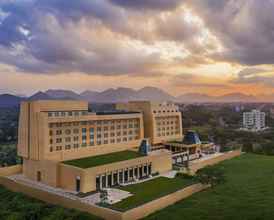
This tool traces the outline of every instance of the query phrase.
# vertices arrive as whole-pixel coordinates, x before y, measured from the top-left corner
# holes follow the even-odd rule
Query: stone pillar
[[[124,175],[125,170],[123,168],[122,171],[122,183],[125,183],[125,173]]]
[[[114,172],[112,172],[111,175],[112,177],[111,182],[111,186],[115,185],[114,184]]]
[[[99,176],[100,182],[100,186],[99,186],[101,191],[102,187],[102,175]]]
[[[106,172],[106,188],[108,188],[108,174]]]

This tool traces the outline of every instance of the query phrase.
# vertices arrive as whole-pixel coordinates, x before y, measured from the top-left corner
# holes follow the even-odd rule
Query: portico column
[[[102,175],[99,176],[100,182],[100,189],[102,189]]]
[[[111,186],[115,185],[114,184],[114,172],[111,173],[112,176],[112,180],[111,183],[112,181]]]
[[[125,173],[124,175],[125,170],[123,168],[122,171],[122,183],[125,183]]]
[[[106,188],[108,188],[108,174],[106,172]]]

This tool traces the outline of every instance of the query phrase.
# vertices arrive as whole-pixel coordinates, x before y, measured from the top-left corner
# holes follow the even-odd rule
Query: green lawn
[[[3,220],[98,220],[102,218],[93,216],[87,213],[85,213],[75,210],[62,208],[62,207],[45,203],[43,202],[26,196],[21,193],[12,192],[1,186],[0,187],[0,219]]]
[[[122,161],[138,158],[144,156],[139,153],[140,152],[131,151],[127,150],[129,151],[121,151],[119,152],[102,155],[89,157],[73,160],[65,161],[62,163],[66,164],[82,168],[88,168],[102,165],[109,164]]]
[[[274,156],[264,156],[252,154],[245,154],[240,157],[228,160],[216,166],[224,166],[227,182],[214,188],[195,194],[187,199],[183,200],[152,215],[146,218],[150,220],[165,220],[167,219],[172,220],[180,219],[189,220],[251,220],[274,219]]]
[[[181,189],[192,184],[194,180],[186,179],[181,177],[177,177],[173,179],[171,179],[164,177],[160,177],[155,179],[141,183],[127,186],[123,187],[121,187],[121,189],[132,193],[134,195],[123,200],[122,201],[112,205],[111,208],[122,211],[130,209],[150,201],[163,196]]]

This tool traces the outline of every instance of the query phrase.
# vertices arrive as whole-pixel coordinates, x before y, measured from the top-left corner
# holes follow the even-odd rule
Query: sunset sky
[[[248,94],[274,93],[274,0],[74,0],[0,0],[0,93],[24,94],[29,95],[39,90],[54,89],[69,89],[79,92],[86,90],[92,90],[101,91],[108,88],[127,87],[137,89],[147,86],[153,86],[161,88],[173,95],[179,95],[185,93],[204,93],[214,95],[219,95],[234,92],[240,92]]]

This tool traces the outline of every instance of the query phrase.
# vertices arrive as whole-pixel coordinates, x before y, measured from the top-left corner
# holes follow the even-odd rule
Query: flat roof
[[[102,112],[95,112],[97,116],[98,115],[116,115],[131,114],[140,114],[140,112],[126,111],[104,111]]]
[[[117,162],[129,160],[145,156],[140,153],[135,151],[125,150],[127,151],[123,151],[106,154],[102,155],[94,156],[78,159],[73,160],[63,161],[63,163],[69,165],[85,169],[102,165],[109,164]]]

